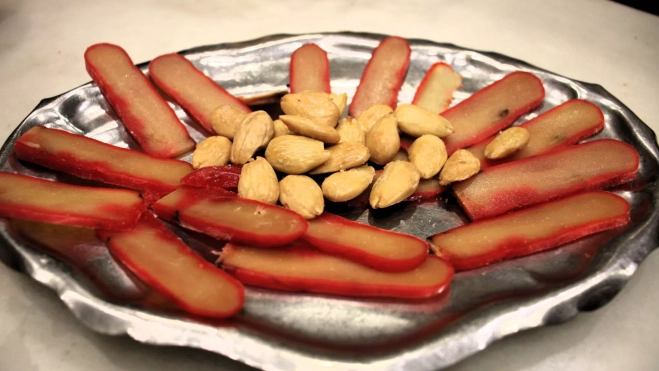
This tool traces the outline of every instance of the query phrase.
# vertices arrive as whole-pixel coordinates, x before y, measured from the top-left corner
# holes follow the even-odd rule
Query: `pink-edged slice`
[[[139,193],[127,190],[76,186],[54,182],[22,175],[4,172],[0,172],[0,217],[18,218],[55,224],[116,230],[125,230],[133,227],[147,206]]]
[[[579,99],[572,99],[520,125],[529,131],[530,137],[528,144],[523,148],[509,157],[496,160],[487,159],[484,154],[485,148],[495,137],[491,137],[467,149],[481,161],[481,170],[505,163],[542,154],[573,144],[602,130],[604,126],[604,117],[602,111],[592,103]]]
[[[314,219],[308,221],[309,225],[308,230],[301,238],[316,248],[326,253],[348,259],[377,270],[392,272],[399,272],[408,271],[417,267],[425,260],[428,252],[427,242],[413,236],[385,230],[356,222],[325,212]]]
[[[290,93],[297,93],[309,90],[312,91],[321,91],[331,94],[329,62],[326,52],[316,44],[310,43],[304,45],[297,49],[291,56],[290,67]]]
[[[604,139],[568,147],[542,155],[512,162],[487,169],[471,178],[452,185],[459,202],[472,220],[478,220],[495,216],[512,210],[566,196],[577,192],[613,186],[629,182],[635,178],[639,165],[639,157],[637,151],[631,146],[621,141],[610,139]]]
[[[14,152],[18,159],[38,164],[54,170],[60,171],[80,177],[139,190],[148,190],[158,195],[162,196],[174,190],[181,185],[180,179],[193,171],[189,163],[172,159],[156,158],[137,151],[117,147],[80,135],[69,133],[62,130],[45,128],[41,126],[35,126],[20,137],[15,143]]]
[[[420,266],[410,271],[394,273],[378,271],[351,261],[299,246],[293,246],[277,249],[260,249],[231,244],[227,244],[221,254],[223,267],[244,284],[284,291],[310,292],[352,296],[405,298],[418,299],[436,296],[448,289],[453,273],[453,268],[443,260],[430,254]]]
[[[160,157],[172,157],[180,155],[191,150],[195,147],[195,143],[172,109],[156,90],[145,75],[133,63],[129,56],[120,46],[103,43],[93,45],[87,49],[84,56],[87,70],[89,74],[120,118],[127,129],[140,145],[143,151],[153,156]]]
[[[241,198],[230,192],[218,189],[211,193],[208,189],[193,188],[185,186],[171,193],[154,204],[152,208],[157,215],[166,220],[177,222],[183,227],[209,235],[215,238],[260,247],[272,247],[285,245],[296,240],[306,232],[308,225],[307,221],[297,213],[285,208],[252,200]]]
[[[371,58],[365,68],[354,97],[350,105],[349,113],[353,117],[358,117],[360,113],[372,106],[378,104],[384,104],[390,106],[393,110],[396,106],[398,94],[406,75],[409,63],[411,51],[409,44],[405,39],[398,37],[387,37],[374,49]]]
[[[545,91],[541,80],[531,73],[525,72],[514,72],[476,92],[468,98],[440,114],[449,121],[454,128],[454,133],[444,138],[447,152],[450,155],[457,150],[477,143],[487,138],[513,123],[516,119],[540,105],[544,99]]]
[[[154,83],[181,106],[210,133],[215,133],[211,123],[211,117],[214,110],[221,106],[230,105],[247,113],[252,111],[245,104],[224,89],[214,81],[199,70],[187,59],[183,56],[178,54],[167,54],[156,58],[149,64],[149,76]]]
[[[431,247],[436,254],[447,260],[458,270],[466,270],[481,267],[497,261],[524,256],[556,247],[584,236],[623,225],[629,221],[630,205],[622,198],[610,193],[599,191],[591,191],[527,208],[522,210],[465,225],[430,237]]]
[[[439,62],[431,66],[418,87],[412,103],[413,104],[438,114],[446,110],[449,106],[452,100],[454,92],[461,87],[461,76],[455,72],[451,66],[443,62]]]
[[[189,248],[149,212],[145,212],[133,230],[121,232],[98,230],[97,234],[108,246],[112,254],[139,278],[152,288],[168,298],[180,308],[192,314],[212,318],[227,318],[239,312],[244,303],[244,288],[241,283],[228,274],[202,258]]]

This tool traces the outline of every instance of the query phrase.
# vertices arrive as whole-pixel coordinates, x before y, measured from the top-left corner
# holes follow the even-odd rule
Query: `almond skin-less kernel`
[[[319,166],[329,160],[330,156],[330,152],[324,149],[324,144],[320,141],[296,135],[285,135],[273,139],[269,144],[265,152],[265,159],[277,170],[289,174],[301,174]]]
[[[282,205],[296,212],[306,219],[312,219],[321,214],[324,209],[324,200],[322,190],[314,180],[307,176],[301,175],[289,175],[280,181],[280,201]]]
[[[437,175],[447,160],[447,153],[446,148],[442,140],[436,136],[432,135],[423,135],[415,140],[409,148],[408,151],[409,161],[415,165],[420,172],[422,179],[429,179]]]
[[[476,174],[480,171],[480,161],[470,152],[461,148],[455,152],[449,157],[440,173],[439,179],[440,185],[444,186],[454,182],[465,180]]]
[[[244,198],[260,201],[266,203],[275,204],[279,198],[279,182],[276,173],[270,164],[262,157],[258,157],[254,160],[249,162],[242,167],[238,185],[238,195]]]
[[[384,168],[383,172],[374,184],[370,193],[369,202],[372,208],[384,208],[400,202],[404,200],[414,192],[418,186],[420,179],[420,174],[418,170],[412,163],[403,161],[395,161],[387,164]]]
[[[192,165],[194,169],[209,166],[220,166],[225,165],[229,162],[232,145],[230,140],[222,136],[213,136],[205,139],[197,145],[192,157]]]
[[[375,172],[374,168],[370,166],[361,166],[352,169],[335,173],[326,178],[323,182],[321,187],[324,195],[328,200],[335,202],[344,202],[353,199],[366,190],[373,180]]]

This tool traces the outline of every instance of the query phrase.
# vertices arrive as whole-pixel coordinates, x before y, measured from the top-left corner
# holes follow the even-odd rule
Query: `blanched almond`
[[[321,214],[324,209],[324,202],[322,190],[314,180],[307,176],[299,175],[289,175],[280,181],[280,201],[282,205],[296,212],[306,219],[312,219]]]
[[[301,135],[314,139],[316,139],[328,144],[334,144],[339,142],[340,136],[338,132],[332,127],[320,124],[310,119],[301,116],[287,115],[281,115],[279,118],[289,129]]]
[[[274,137],[277,137],[285,135],[294,135],[294,131],[293,133],[281,120],[278,119],[273,121],[274,131]]]
[[[384,208],[400,202],[412,195],[418,186],[420,179],[420,174],[418,170],[412,163],[403,161],[395,161],[387,164],[379,177],[374,184],[370,193],[369,202],[372,208]]]
[[[328,161],[311,171],[310,174],[316,174],[329,173],[352,168],[363,164],[367,162],[369,158],[369,149],[363,144],[355,142],[348,142],[346,143],[340,143],[326,149],[330,152],[330,157]]]
[[[480,161],[470,152],[461,148],[455,152],[449,157],[440,173],[439,179],[440,185],[447,185],[454,182],[465,180],[478,173],[480,169]]]
[[[393,113],[389,113],[379,119],[377,123],[366,133],[366,145],[370,153],[370,160],[377,164],[384,165],[391,161],[396,155],[400,148],[400,139],[397,127],[397,121]]]
[[[447,153],[446,148],[442,140],[436,136],[432,135],[423,135],[415,140],[409,148],[408,151],[409,160],[417,167],[423,179],[429,179],[437,175],[447,160]]]
[[[396,107],[395,114],[399,124],[398,127],[405,133],[414,137],[419,137],[426,134],[430,134],[440,137],[445,137],[453,133],[454,129],[450,122],[441,116],[418,106],[411,104],[401,104]]]
[[[225,165],[229,162],[232,145],[230,140],[222,136],[213,136],[203,140],[203,141],[198,144],[193,154],[192,161],[192,165],[194,169],[209,166],[220,166]]]
[[[217,134],[233,140],[238,129],[241,123],[248,114],[242,110],[230,105],[220,106],[213,111],[211,115],[211,125]]]
[[[360,114],[357,118],[357,120],[365,134],[383,117],[389,113],[393,113],[393,109],[387,105],[381,104],[377,104],[370,107]]]
[[[231,162],[235,164],[244,164],[253,156],[255,152],[267,146],[269,142],[274,136],[274,125],[272,120],[268,114],[264,111],[258,111],[248,114],[242,121],[234,138],[231,154]]]
[[[326,178],[323,182],[321,187],[324,195],[328,200],[336,202],[344,202],[355,198],[365,191],[372,182],[375,172],[374,168],[370,166],[361,166],[348,170],[335,173]]]
[[[530,139],[530,134],[528,130],[522,127],[512,127],[498,134],[486,147],[484,151],[485,157],[492,159],[498,159],[506,157],[525,147]]]
[[[324,144],[320,141],[300,136],[289,135],[285,135],[273,139],[269,144],[265,152],[265,156],[268,162],[277,170],[289,174],[302,174],[326,162],[330,156],[330,152],[324,149]]]
[[[340,136],[339,143],[350,142],[356,142],[360,143],[365,144],[365,135],[363,130],[357,121],[357,120],[349,116],[340,121],[340,122],[336,129]]]
[[[258,157],[254,160],[249,162],[242,167],[241,173],[238,185],[238,195],[244,198],[260,201],[266,203],[275,204],[279,198],[279,183],[275,172],[271,165],[262,157]]]
[[[287,94],[281,100],[281,107],[286,115],[300,116],[312,120],[320,125],[327,126],[333,128],[337,125],[340,115],[339,109],[332,99],[330,95],[326,93],[317,91],[303,91],[305,92],[294,94]]]
[[[335,93],[329,93],[330,97],[339,110],[339,117],[343,116],[346,110],[348,97],[346,93],[337,94]]]

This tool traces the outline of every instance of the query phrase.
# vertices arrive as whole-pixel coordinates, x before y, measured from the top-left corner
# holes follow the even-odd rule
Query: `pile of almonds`
[[[366,162],[384,166],[384,170],[372,186],[369,201],[372,208],[385,208],[400,202],[414,193],[421,179],[437,177],[440,186],[467,179],[480,171],[480,161],[467,150],[458,150],[449,157],[442,139],[454,132],[450,122],[441,116],[414,104],[401,104],[394,110],[387,105],[377,104],[365,110],[355,118],[348,116],[342,119],[346,111],[347,95],[312,91],[285,95],[281,100],[281,108],[285,114],[274,120],[264,111],[246,113],[230,106],[219,106],[212,114],[212,126],[219,135],[207,138],[198,145],[193,155],[192,164],[195,169],[208,166],[221,166],[230,163],[243,166],[238,188],[238,196],[273,204],[277,202],[311,220],[324,211],[324,198],[334,202],[344,202],[356,198],[372,185],[376,170]],[[510,155],[525,146],[530,137],[526,129],[515,127],[503,132],[487,146],[485,153],[487,158],[496,159]],[[415,138],[405,155],[401,151],[400,132]],[[320,185],[310,177],[302,174],[329,174]],[[288,175],[279,181],[275,170]],[[265,158],[255,155],[265,148]]]

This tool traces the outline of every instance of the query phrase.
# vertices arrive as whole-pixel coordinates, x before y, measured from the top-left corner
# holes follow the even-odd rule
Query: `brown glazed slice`
[[[80,135],[69,133],[62,130],[45,128],[41,126],[35,126],[24,134],[16,141],[14,149],[17,158],[80,177],[139,190],[149,190],[161,196],[175,190],[181,184],[180,179],[193,171],[189,163],[172,159],[155,158],[140,152],[114,146]]]
[[[18,218],[55,224],[116,230],[123,230],[132,228],[137,222],[140,216],[146,208],[146,204],[137,192],[127,190],[77,186],[54,182],[22,175],[4,172],[0,172],[0,217]]]
[[[188,60],[184,56],[177,54],[167,54],[156,58],[149,64],[149,76],[154,83],[181,106],[210,133],[215,133],[211,123],[211,117],[214,110],[221,106],[230,105],[247,113],[252,112],[245,104],[229,93],[214,81],[199,70]]]
[[[639,165],[639,156],[634,148],[623,142],[611,139],[603,139],[587,143],[569,147],[542,155],[521,160],[490,168],[467,180],[457,183],[453,187],[459,202],[472,220],[478,220],[502,214],[506,212],[579,192],[623,184],[634,179]]]
[[[413,236],[390,231],[355,222],[326,212],[314,219],[308,221],[309,225],[307,232],[301,238],[314,247],[326,253],[342,257],[377,270],[392,272],[400,272],[412,270],[420,265],[426,258],[428,251],[427,242]]]
[[[481,169],[483,170],[489,167],[549,152],[573,144],[602,130],[604,126],[604,117],[602,111],[592,103],[578,99],[572,99],[520,125],[529,131],[530,137],[528,144],[523,148],[509,157],[497,160],[487,159],[484,154],[485,147],[495,138],[491,137],[467,149],[481,161]]]
[[[145,212],[136,227],[128,231],[117,232],[98,230],[97,234],[108,246],[111,253],[139,278],[152,288],[171,300],[180,308],[196,315],[215,318],[224,318],[236,314],[244,305],[244,287],[236,280],[228,274],[202,258],[194,252],[150,213]]]
[[[311,43],[303,45],[292,54],[290,64],[290,93],[299,93],[305,91],[320,91],[331,94],[329,61],[326,52],[316,44]]]
[[[461,76],[455,72],[451,66],[443,62],[439,62],[431,66],[418,87],[412,103],[413,104],[438,114],[446,110],[449,106],[452,100],[454,92],[461,86]]]
[[[227,244],[221,254],[223,267],[244,284],[286,291],[325,293],[348,296],[383,297],[421,299],[438,295],[447,289],[453,275],[453,268],[443,260],[430,254],[420,266],[410,271],[395,273],[378,271],[348,260],[322,253],[305,247],[291,246],[278,249],[260,249],[231,244]]]
[[[461,226],[430,237],[431,247],[436,254],[447,260],[458,270],[474,269],[498,261],[532,254],[536,252],[556,247],[584,236],[623,225],[629,221],[629,204],[622,198],[610,193],[599,191],[593,191],[574,195],[563,199],[545,203],[507,214]]]
[[[145,75],[134,64],[126,52],[119,46],[104,43],[94,45],[88,48],[85,53],[85,60],[87,71],[115,111],[119,116],[127,129],[140,145],[144,152],[157,157],[174,157],[189,151],[195,147],[195,143],[172,109],[156,90]]]
[[[177,222],[183,227],[209,235],[215,238],[262,247],[272,247],[285,245],[296,240],[304,234],[308,227],[307,221],[295,212],[285,208],[239,197],[235,194],[228,191],[186,187],[178,189],[158,201],[152,207],[157,216],[170,221]]]
[[[405,39],[398,37],[387,37],[374,49],[371,58],[366,66],[355,94],[350,106],[349,112],[351,117],[358,117],[360,113],[372,106],[378,104],[384,104],[390,106],[393,110],[396,106],[398,94],[406,75],[409,63],[411,51],[409,44]]]
[[[454,133],[443,139],[449,156],[457,150],[479,142],[503,129],[513,123],[516,119],[540,105],[545,96],[545,92],[541,80],[529,72],[514,72],[476,92],[468,98],[440,114],[449,121],[454,128]]]

